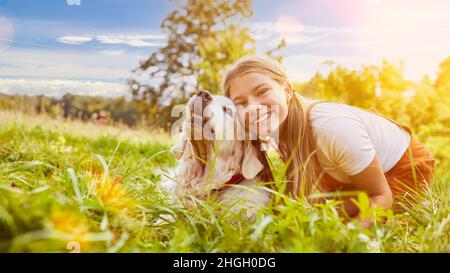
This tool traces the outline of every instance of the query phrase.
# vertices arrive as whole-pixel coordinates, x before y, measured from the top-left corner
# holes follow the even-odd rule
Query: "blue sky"
[[[59,95],[66,92],[96,95],[119,96],[127,93],[125,81],[131,75],[130,71],[160,46],[164,45],[165,37],[159,27],[162,20],[175,6],[173,2],[162,0],[39,0],[0,0],[0,92],[13,93]],[[347,67],[357,69],[363,64],[379,64],[383,58],[396,62],[404,60],[404,71],[407,78],[417,81],[426,74],[434,78],[439,62],[450,55],[450,1],[438,0],[425,1],[415,0],[340,0],[303,0],[293,1],[253,0],[254,17],[243,23],[250,28],[252,35],[256,38],[258,51],[262,52],[276,45],[281,37],[286,37],[289,46],[281,52],[286,56],[284,64],[292,80],[305,81],[317,72],[326,73],[329,69],[323,62],[330,59]]]

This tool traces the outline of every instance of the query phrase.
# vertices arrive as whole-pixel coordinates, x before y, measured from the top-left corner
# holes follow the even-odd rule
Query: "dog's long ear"
[[[247,179],[251,179],[255,177],[262,171],[264,167],[262,163],[260,162],[257,149],[254,147],[250,141],[245,141],[244,144],[244,152],[242,164],[242,175]]]
[[[180,136],[180,137],[178,141],[175,145],[171,147],[171,151],[175,156],[177,160],[179,160],[183,154],[186,148],[187,143],[188,141],[184,133]]]

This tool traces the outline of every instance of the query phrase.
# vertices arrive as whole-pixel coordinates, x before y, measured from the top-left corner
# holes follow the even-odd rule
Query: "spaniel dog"
[[[186,105],[184,122],[181,127],[181,133],[176,144],[171,149],[179,162],[175,170],[177,182],[173,189],[173,193],[178,196],[192,195],[204,199],[213,195],[218,197],[217,201],[230,206],[231,211],[239,214],[243,212],[249,217],[253,217],[262,206],[268,203],[270,195],[266,188],[261,186],[256,186],[258,182],[273,181],[266,155],[258,150],[258,145],[256,141],[244,140],[244,137],[240,137],[243,129],[236,117],[236,109],[231,100],[223,96],[214,96],[206,91],[201,91],[191,97]]]

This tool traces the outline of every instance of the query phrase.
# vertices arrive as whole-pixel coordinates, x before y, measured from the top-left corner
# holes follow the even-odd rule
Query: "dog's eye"
[[[223,111],[231,116],[232,116],[232,109],[226,106],[221,107],[223,108]]]

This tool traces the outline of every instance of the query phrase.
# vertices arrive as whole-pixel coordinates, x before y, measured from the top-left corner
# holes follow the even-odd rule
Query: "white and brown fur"
[[[235,137],[231,139],[224,137],[223,133],[242,129],[236,119],[234,106],[231,100],[223,96],[212,96],[208,91],[201,91],[190,98],[186,106],[185,119],[181,127],[181,132],[176,143],[171,150],[179,161],[175,171],[177,184],[171,190],[177,196],[195,195],[197,197],[204,198],[211,196],[212,192],[219,194],[218,202],[230,205],[233,212],[241,213],[243,208],[245,215],[252,218],[261,207],[269,202],[270,195],[266,188],[261,186],[256,186],[258,182],[271,181],[272,177],[268,165],[266,156],[259,151],[257,142],[253,141],[236,139],[236,134],[232,134]],[[192,134],[195,130],[203,130],[207,124],[212,129],[212,138],[193,141]],[[244,178],[237,186],[229,186],[224,184],[236,173],[241,173]],[[194,107],[196,100],[201,102],[203,115],[199,116],[195,114]],[[195,123],[195,119],[200,119],[201,123]]]

